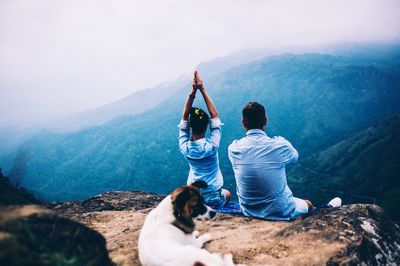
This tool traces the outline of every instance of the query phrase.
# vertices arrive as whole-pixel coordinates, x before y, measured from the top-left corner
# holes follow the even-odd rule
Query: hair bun
[[[208,117],[207,113],[203,110],[200,108],[191,108],[191,109],[190,115],[197,117],[197,119],[201,120],[205,117],[207,116]]]
[[[203,116],[204,116],[205,113],[201,108],[193,107],[190,109],[190,113],[189,111],[190,115],[193,115],[198,117]]]
[[[189,113],[191,115],[195,115],[195,110],[199,108],[197,108],[191,107]]]
[[[204,133],[207,128],[208,123],[209,121],[209,117],[207,113],[203,110],[200,108],[196,107],[192,107],[189,112],[190,116],[189,119],[190,125],[194,133]]]

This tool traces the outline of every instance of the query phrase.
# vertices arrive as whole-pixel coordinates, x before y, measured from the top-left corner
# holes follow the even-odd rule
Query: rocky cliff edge
[[[291,222],[274,222],[247,218],[242,216],[225,214],[218,214],[216,218],[210,221],[197,223],[197,228],[201,233],[210,232],[215,239],[206,245],[206,249],[212,252],[233,253],[235,263],[250,265],[394,265],[400,265],[400,229],[381,208],[375,205],[355,204],[331,209],[324,209],[311,216]],[[119,265],[138,265],[137,241],[144,219],[149,211],[157,205],[163,197],[155,194],[131,191],[106,193],[78,202],[69,202],[43,207],[30,206],[27,211],[27,206],[22,207],[10,206],[2,208],[0,223],[0,246],[14,234],[10,229],[10,221],[30,221],[41,217],[47,224],[49,219],[60,222],[70,221],[70,226],[63,229],[63,235],[66,239],[82,225],[81,231],[90,236],[86,239],[81,235],[80,241],[89,241],[96,239],[96,249],[102,251],[102,239],[106,239],[106,247],[112,261]],[[101,263],[110,263],[107,255],[100,251],[99,256],[94,256],[94,260],[88,260],[94,265]],[[4,254],[3,249],[0,249],[0,262]],[[15,211],[25,207],[25,211]]]

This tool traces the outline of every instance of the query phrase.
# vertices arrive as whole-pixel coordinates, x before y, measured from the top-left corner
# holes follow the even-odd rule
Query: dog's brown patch
[[[200,262],[195,262],[193,266],[206,266],[206,265]]]
[[[195,226],[192,217],[192,209],[199,203],[200,193],[197,187],[191,186],[184,186],[177,189],[171,194],[171,198],[173,206],[174,211],[174,215],[176,219],[172,224],[187,234],[193,233]]]

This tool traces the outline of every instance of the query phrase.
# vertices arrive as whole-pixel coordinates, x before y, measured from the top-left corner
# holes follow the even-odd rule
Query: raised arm
[[[205,101],[207,108],[210,114],[211,118],[216,118],[218,117],[218,113],[216,108],[211,98],[206,91],[201,80],[199,75],[197,71],[195,71],[195,82],[197,87],[201,92]]]
[[[201,80],[197,71],[196,70],[194,76],[194,81],[195,87],[199,89],[201,92],[205,101],[206,105],[211,117],[210,124],[210,140],[213,146],[217,148],[218,148],[220,143],[221,137],[221,128],[222,124],[220,119],[219,119],[217,110],[211,98],[206,91]]]
[[[188,120],[189,120],[189,112],[193,104],[197,88],[196,87],[193,82],[192,90],[191,95],[190,93],[185,103],[181,121],[179,125],[178,126],[179,130],[179,134],[178,138],[179,142],[179,147],[180,151],[184,154],[186,149],[187,144],[190,139],[190,128]]]
[[[182,120],[187,121],[188,121],[189,117],[189,112],[193,104],[195,98],[196,92],[197,89],[195,85],[192,86],[192,91],[189,95],[186,101],[183,112],[182,116]]]

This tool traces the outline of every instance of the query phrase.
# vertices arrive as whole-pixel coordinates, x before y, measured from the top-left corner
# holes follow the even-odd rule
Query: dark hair
[[[261,129],[265,124],[266,115],[265,114],[265,110],[264,106],[259,103],[255,102],[248,102],[250,103],[246,104],[242,110],[242,114],[245,127],[248,129]]]
[[[192,133],[197,135],[198,134],[204,134],[207,129],[207,128],[209,121],[209,116],[205,111],[200,108],[196,108],[192,107],[189,112],[190,117],[189,118],[190,126],[192,129]]]

